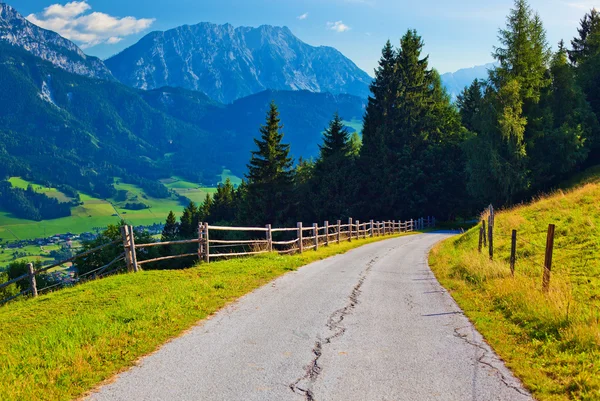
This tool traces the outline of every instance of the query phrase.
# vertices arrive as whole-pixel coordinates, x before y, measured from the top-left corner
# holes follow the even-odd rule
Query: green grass
[[[134,185],[123,183],[116,179],[115,184],[115,189],[127,191],[127,199],[119,202],[115,199],[99,199],[80,192],[81,200],[84,204],[72,208],[72,216],[38,222],[19,218],[5,211],[0,210],[0,241],[8,240],[31,239],[51,236],[57,234],[70,232],[75,234],[94,231],[95,228],[100,228],[116,223],[122,218],[134,225],[150,225],[163,222],[171,209],[178,215],[183,211],[184,206],[176,198],[158,199],[147,196],[142,189]],[[161,181],[165,186],[178,194],[186,197],[198,204],[203,202],[207,194],[212,194],[216,193],[216,188],[203,187],[199,184],[187,181],[179,177],[172,177]],[[64,194],[54,188],[48,188],[18,177],[8,179],[14,187],[26,189],[30,183],[37,192],[41,192],[62,202],[67,202],[71,200]],[[223,183],[229,177],[233,184],[238,186],[241,182],[241,178],[231,174],[230,170],[225,169],[220,176]],[[128,202],[141,202],[151,207],[143,210],[128,210],[123,207]]]
[[[47,187],[27,181],[19,177],[12,177],[8,180],[13,187],[24,189],[27,189],[29,185],[32,185],[35,191],[39,193],[44,193],[46,196],[57,199],[60,202],[70,202],[72,199],[60,191],[55,188]]]
[[[435,274],[444,286],[448,288],[461,307],[488,341],[538,400],[600,400],[600,173],[596,168],[577,178],[583,185],[567,192],[560,191],[531,203],[497,213],[495,232],[495,261],[491,263],[485,253],[478,254],[478,228],[474,228],[463,235],[446,241],[432,251],[430,261]],[[546,295],[541,290],[546,232],[549,223],[556,224],[555,247],[550,290]],[[510,234],[512,229],[518,230],[516,275],[512,278],[509,270]]]
[[[363,121],[355,118],[350,121],[343,121],[344,125],[351,128],[355,131],[359,133],[359,134],[362,133],[363,127]]]
[[[279,276],[314,261],[345,252],[358,246],[390,237],[383,237],[347,242],[298,255],[280,256],[275,254],[203,264],[187,270],[165,271],[147,271],[110,277],[28,300],[12,303],[0,309],[0,400],[68,400],[81,396],[104,380],[133,365],[139,357],[154,351],[161,345],[241,296]]]
[[[242,183],[242,178],[239,177],[232,174],[230,170],[224,169],[221,175],[221,183],[225,182],[227,178],[229,178],[234,186],[238,186]]]

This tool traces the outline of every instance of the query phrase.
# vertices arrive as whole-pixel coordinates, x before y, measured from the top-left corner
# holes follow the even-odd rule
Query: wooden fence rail
[[[198,238],[192,239],[136,244],[133,226],[127,225],[121,227],[122,238],[99,246],[54,264],[35,270],[33,264],[29,264],[27,273],[0,284],[0,290],[23,280],[27,280],[29,288],[0,301],[0,305],[20,296],[31,294],[34,298],[41,292],[65,285],[61,282],[42,289],[37,289],[36,276],[51,269],[76,260],[81,260],[112,246],[121,247],[122,251],[109,263],[80,275],[78,280],[98,278],[112,273],[123,268],[118,266],[115,270],[108,270],[123,259],[128,272],[137,272],[141,270],[141,266],[161,261],[194,257],[207,263],[213,258],[237,257],[276,252],[280,254],[299,253],[347,240],[388,235],[404,232],[410,232],[436,226],[435,218],[429,217],[404,221],[374,221],[362,222],[349,218],[347,225],[338,220],[335,225],[327,221],[321,226],[316,223],[310,226],[305,226],[300,222],[294,227],[282,227],[272,228],[270,224],[263,227],[240,227],[218,226],[200,223],[198,229]],[[190,247],[184,247],[186,253],[158,257],[151,259],[138,260],[138,252],[143,249],[163,246],[196,244],[197,249],[192,253]],[[229,232],[264,233],[262,239],[211,239],[210,232]],[[244,248],[237,251],[233,250],[240,247]]]

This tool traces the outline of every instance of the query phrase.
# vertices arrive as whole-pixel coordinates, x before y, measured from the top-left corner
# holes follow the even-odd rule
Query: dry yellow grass
[[[490,261],[486,252],[478,253],[478,227],[439,245],[431,253],[430,260],[435,273],[490,343],[539,400],[600,400],[600,171],[596,169],[579,178],[583,184],[570,190],[559,190],[549,195],[539,197],[530,203],[497,212],[495,218],[495,261]],[[544,293],[541,288],[547,227],[551,223],[556,225],[554,260],[549,293]],[[510,237],[512,229],[518,230],[516,274],[512,277],[509,269]]]

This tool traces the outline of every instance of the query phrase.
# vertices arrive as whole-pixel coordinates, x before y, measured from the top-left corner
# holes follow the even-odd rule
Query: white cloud
[[[55,31],[67,39],[75,41],[83,48],[88,48],[102,43],[115,44],[121,41],[123,37],[141,32],[149,28],[155,20],[143,18],[139,19],[129,16],[122,18],[116,17],[100,12],[85,13],[92,7],[85,1],[72,1],[64,5],[54,4],[47,7],[40,13],[27,15],[29,21],[43,28]]]
[[[309,14],[308,12],[305,13],[297,17],[297,19],[302,20],[304,20],[308,18]]]
[[[351,28],[343,23],[342,21],[337,21],[335,22],[327,22],[327,25],[328,29],[333,30],[340,33],[343,32],[350,30]]]
[[[585,1],[573,2],[567,2],[566,4],[571,7],[588,11],[594,8],[599,9],[596,5],[600,2],[596,0],[592,1],[587,1],[583,0]]]

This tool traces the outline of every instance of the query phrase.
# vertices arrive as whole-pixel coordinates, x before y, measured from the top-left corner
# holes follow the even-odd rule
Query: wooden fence
[[[362,222],[349,218],[345,225],[339,220],[333,225],[327,221],[321,226],[315,223],[311,226],[305,226],[300,222],[293,228],[272,228],[270,224],[263,227],[239,227],[215,226],[200,222],[198,229],[198,237],[193,239],[136,244],[133,226],[126,225],[121,227],[121,239],[104,244],[64,260],[36,270],[29,263],[27,273],[0,284],[1,289],[25,279],[29,282],[28,288],[14,295],[0,301],[0,305],[20,296],[29,294],[36,298],[38,294],[65,285],[61,283],[38,289],[35,276],[75,260],[82,260],[91,255],[111,246],[122,246],[123,251],[107,264],[78,276],[78,282],[104,277],[123,268],[116,263],[124,261],[128,272],[139,272],[143,265],[168,260],[194,257],[201,261],[208,263],[213,259],[254,255],[272,252],[282,254],[299,253],[331,244],[355,240],[362,238],[383,236],[435,227],[436,220],[433,216],[400,222],[395,220]],[[138,260],[138,253],[144,249],[154,247],[197,244],[195,251],[143,260]],[[239,232],[252,233],[256,238],[244,240],[238,239],[211,239],[210,232]]]
[[[487,209],[483,214],[487,214],[487,228],[485,219],[481,221],[479,232],[478,251],[482,253],[482,247],[488,247],[489,260],[494,260],[494,238],[497,233],[495,233],[495,219],[493,206],[489,205]],[[553,259],[555,232],[555,224],[549,224],[546,234],[546,243],[544,249],[544,261],[541,266],[543,270],[542,281],[542,289],[545,293],[549,291]],[[509,261],[511,273],[513,277],[515,273],[515,266],[517,259],[517,230],[513,229],[510,235],[511,245],[510,257]]]

